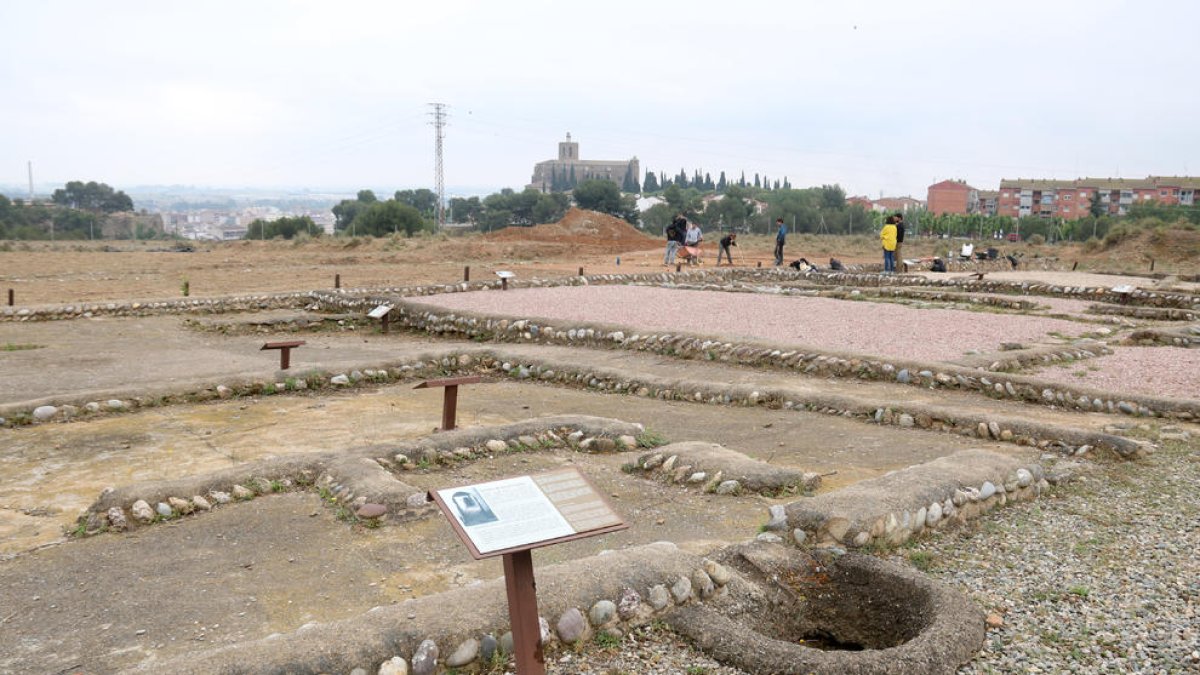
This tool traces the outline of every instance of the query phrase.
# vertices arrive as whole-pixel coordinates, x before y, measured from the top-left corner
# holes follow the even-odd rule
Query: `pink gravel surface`
[[[1114,354],[1056,366],[1049,366],[1033,374],[1040,379],[1102,390],[1191,399],[1200,398],[1200,350],[1175,347],[1128,347],[1114,347]]]
[[[504,292],[486,291],[440,295],[419,302],[457,311],[468,311],[497,316],[615,324],[636,331],[667,331],[747,338],[826,350],[925,360],[954,360],[972,349],[992,351],[1002,342],[1035,342],[1048,339],[1050,331],[1076,337],[1090,327],[1064,320],[1018,315],[1005,315],[944,309],[917,309],[901,305],[822,298],[669,289],[632,286],[597,286],[524,289]]]

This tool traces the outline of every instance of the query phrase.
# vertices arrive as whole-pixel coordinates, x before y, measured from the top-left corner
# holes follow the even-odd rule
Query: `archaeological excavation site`
[[[338,280],[239,293],[232,285],[188,298],[101,292],[81,300],[64,284],[36,292],[37,271],[28,272],[14,305],[0,307],[0,539],[0,673],[514,673],[522,636],[514,637],[502,557],[473,555],[462,534],[492,515],[475,493],[455,492],[462,528],[430,498],[437,491],[571,469],[582,475],[624,527],[534,548],[538,656],[551,673],[765,673],[1196,672],[1200,667],[1200,482],[1200,285],[1195,280],[1075,273],[1056,260],[972,261],[947,273],[881,274],[877,263],[814,271],[751,266],[668,268],[655,265],[650,263],[526,270],[498,278],[489,267],[430,266],[420,284],[359,283],[348,265]]]

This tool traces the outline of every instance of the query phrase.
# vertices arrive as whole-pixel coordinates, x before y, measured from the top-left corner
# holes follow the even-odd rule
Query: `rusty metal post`
[[[545,669],[537,607],[536,586],[530,549],[503,555],[503,561],[511,627],[513,635],[513,648],[518,675],[544,675]]]
[[[470,266],[464,266],[463,277],[463,282],[470,282]]]
[[[1150,260],[1150,266],[1149,271],[1153,273],[1155,266],[1155,261],[1152,257]]]
[[[390,312],[384,314],[381,318],[381,332],[384,334],[389,334]]]
[[[340,289],[341,287],[341,281],[340,274],[335,274],[335,289]]]
[[[446,431],[453,430],[456,426],[456,418],[458,387],[457,385],[449,385],[444,387],[443,406],[442,425],[441,430]]]
[[[1072,271],[1075,271],[1077,269],[1078,265],[1078,261],[1074,261],[1072,268]]]
[[[281,364],[280,369],[285,370],[289,369],[290,365],[290,353],[291,349],[289,347],[285,347],[280,350],[280,362]]]
[[[762,263],[761,261],[757,261],[757,265],[756,266],[757,268],[761,268],[762,267]]]
[[[677,273],[681,272],[682,265],[680,263],[676,263],[675,270],[676,274]]]
[[[507,278],[501,278],[501,290],[507,290]]]
[[[579,267],[578,272],[578,276],[584,276],[584,269],[583,267]]]
[[[7,300],[8,302],[8,306],[14,306],[14,289],[10,288],[8,290],[8,296]]]

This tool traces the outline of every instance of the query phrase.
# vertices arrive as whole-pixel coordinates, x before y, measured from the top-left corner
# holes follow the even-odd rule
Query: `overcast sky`
[[[523,187],[536,161],[555,157],[557,142],[570,130],[584,159],[640,159],[644,170],[764,173],[800,186],[837,182],[852,194],[924,196],[928,183],[960,177],[980,188],[994,188],[1001,177],[1060,177],[1200,173],[1199,3],[1195,0],[723,2],[560,2],[521,0],[466,2],[161,2],[15,2],[0,2],[0,184],[25,185],[28,159],[39,184],[92,179],[115,185],[180,184],[217,187],[399,188],[433,186],[433,137],[427,102],[446,102],[445,177],[447,186]]]

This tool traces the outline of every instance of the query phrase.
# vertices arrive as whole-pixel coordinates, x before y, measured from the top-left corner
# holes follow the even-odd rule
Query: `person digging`
[[[721,266],[722,255],[727,260],[729,265],[733,266],[731,247],[737,246],[736,237],[736,233],[730,233],[719,240],[719,244],[718,257],[716,265]]]

